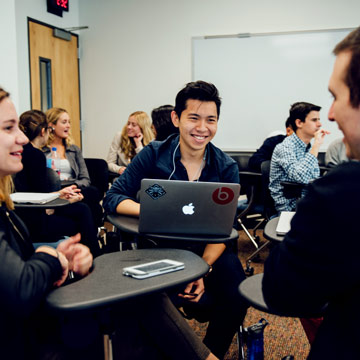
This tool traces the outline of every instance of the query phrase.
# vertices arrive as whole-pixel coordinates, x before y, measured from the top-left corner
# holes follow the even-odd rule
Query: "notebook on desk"
[[[18,203],[22,203],[41,204],[45,204],[59,197],[59,193],[45,193],[25,192],[15,192],[17,193],[12,193],[10,196],[13,202]]]
[[[240,184],[207,182],[195,182],[171,180],[143,179],[141,183],[140,200],[140,208],[139,231],[143,233],[159,233],[205,235],[230,236],[234,221],[240,189]]]
[[[291,220],[295,213],[295,212],[286,211],[282,211],[276,228],[276,234],[281,236],[286,234],[290,229],[291,228],[290,224]]]

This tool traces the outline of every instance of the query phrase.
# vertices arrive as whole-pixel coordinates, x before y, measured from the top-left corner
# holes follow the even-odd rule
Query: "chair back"
[[[102,195],[108,190],[109,186],[109,175],[108,166],[107,162],[103,159],[97,158],[84,158],[87,167],[91,183],[91,185],[96,187],[100,192]]]
[[[269,188],[270,178],[270,168],[271,160],[268,160],[261,163],[262,185],[262,193],[264,208],[264,214],[268,219],[272,216],[276,214],[277,212],[275,208],[275,204],[270,192]]]

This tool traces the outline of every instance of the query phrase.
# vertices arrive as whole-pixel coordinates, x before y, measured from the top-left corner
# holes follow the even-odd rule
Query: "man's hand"
[[[320,130],[316,131],[314,138],[314,146],[316,142],[316,144],[320,145],[318,146],[322,145],[323,142],[326,135],[330,134],[330,132],[326,130],[322,129],[318,129]]]
[[[310,151],[310,153],[314,155],[316,158],[318,155],[318,154],[320,147],[322,144],[326,135],[330,134],[330,132],[326,130],[322,129],[320,129],[315,132],[314,141],[313,145]]]
[[[187,285],[183,293],[178,294],[178,296],[188,300],[192,302],[198,302],[204,293],[205,289],[204,285],[203,278],[201,278],[197,280],[188,284]]]
[[[68,239],[63,241],[58,245],[57,250],[65,255],[69,263],[69,269],[82,276],[84,276],[88,274],[93,262],[93,257],[88,247],[84,245],[79,243],[81,238],[80,234],[76,234],[76,235]]]

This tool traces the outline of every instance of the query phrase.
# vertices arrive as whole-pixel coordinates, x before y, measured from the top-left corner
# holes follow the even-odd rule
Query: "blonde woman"
[[[56,147],[58,155],[61,159],[60,172],[60,178],[63,182],[65,181],[72,182],[79,187],[85,187],[90,185],[90,180],[87,168],[80,149],[73,142],[71,135],[71,122],[69,114],[65,109],[55,107],[50,109],[46,113],[47,121],[52,130],[49,136],[47,147],[43,148],[46,158],[50,156],[52,147]]]
[[[53,107],[46,112],[46,116],[48,124],[51,129],[48,141],[48,145],[42,149],[48,159],[51,155],[51,148],[56,147],[58,155],[60,159],[60,179],[63,186],[73,184],[80,188],[84,198],[84,202],[88,204],[93,215],[94,221],[97,227],[102,226],[103,211],[100,203],[102,196],[96,187],[91,186],[88,171],[83,157],[80,148],[74,144],[71,135],[71,120],[67,111],[61,108]]]
[[[122,131],[116,134],[113,140],[108,153],[107,159],[109,170],[114,173],[121,174],[125,171],[126,167],[137,154],[149,143],[154,139],[154,133],[153,133],[151,120],[145,112],[141,111],[137,111],[129,115],[127,124],[123,127]]]

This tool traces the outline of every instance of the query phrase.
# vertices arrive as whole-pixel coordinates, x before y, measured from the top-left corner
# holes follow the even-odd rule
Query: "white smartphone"
[[[143,279],[163,274],[184,269],[185,267],[184,263],[168,259],[164,259],[156,261],[142,264],[123,268],[123,275],[129,276],[138,279]]]

